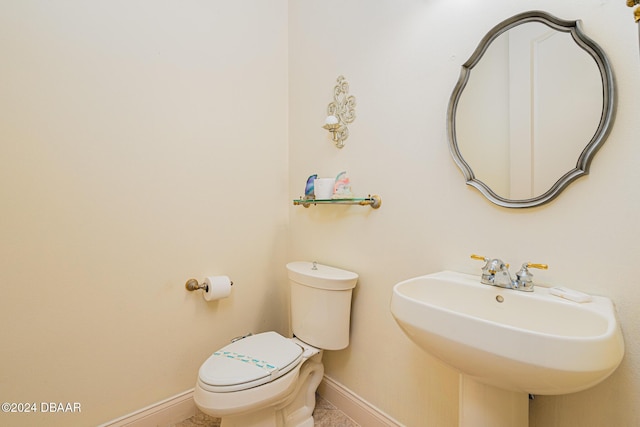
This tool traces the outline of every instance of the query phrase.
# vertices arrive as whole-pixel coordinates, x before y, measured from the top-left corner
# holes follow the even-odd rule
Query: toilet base
[[[255,408],[245,407],[235,414],[231,411],[223,411],[219,412],[215,409],[208,408],[205,401],[209,399],[213,400],[212,394],[196,387],[195,403],[204,413],[222,418],[221,427],[313,427],[314,423],[312,415],[315,408],[315,393],[323,377],[324,369],[321,359],[323,353],[321,352],[302,362],[295,384],[280,397],[276,397],[273,401],[266,399],[269,403],[265,406],[259,405]],[[251,390],[256,391],[265,386],[259,386]],[[230,395],[233,393],[219,393]]]
[[[315,408],[316,400],[316,391],[323,377],[324,371],[324,367],[321,361],[322,352],[310,358],[303,364],[298,381],[298,388],[293,396],[293,400],[284,407],[282,411],[284,422],[283,427],[313,427],[314,423],[312,415]]]

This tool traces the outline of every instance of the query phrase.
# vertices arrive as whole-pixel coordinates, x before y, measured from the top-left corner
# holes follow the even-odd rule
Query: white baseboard
[[[372,427],[402,427],[404,426],[341,384],[325,375],[318,389],[318,393],[325,399],[330,402],[361,426]]]
[[[196,414],[196,407],[193,399],[194,389],[191,389],[169,398],[146,407],[132,413],[103,424],[97,427],[167,427],[191,417]]]
[[[103,424],[97,427],[167,427],[191,417],[196,414],[196,407],[192,397],[195,390],[191,389],[174,396],[141,409],[132,413]],[[318,392],[321,396],[334,405],[361,426],[372,427],[402,427],[404,426],[330,377],[325,376],[318,388]]]

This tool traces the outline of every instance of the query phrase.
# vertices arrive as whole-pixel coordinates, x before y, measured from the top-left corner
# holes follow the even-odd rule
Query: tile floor
[[[313,415],[315,427],[359,427],[359,425],[352,420],[328,401],[317,395],[316,407]],[[209,416],[199,411],[192,417],[176,424],[172,427],[220,427],[220,420]]]

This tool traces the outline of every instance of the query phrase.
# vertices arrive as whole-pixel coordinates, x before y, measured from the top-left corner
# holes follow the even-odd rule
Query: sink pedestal
[[[459,423],[458,427],[525,427],[529,425],[528,417],[529,399],[527,393],[514,392],[505,390],[481,383],[466,375],[460,373]]]

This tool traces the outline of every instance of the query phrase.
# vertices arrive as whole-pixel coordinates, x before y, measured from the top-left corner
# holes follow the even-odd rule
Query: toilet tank
[[[352,292],[358,279],[358,275],[352,272],[320,264],[309,262],[292,262],[287,264],[291,295],[290,307],[291,313],[291,324],[294,335],[304,342],[320,349],[335,350],[346,348],[349,344],[350,317]]]

